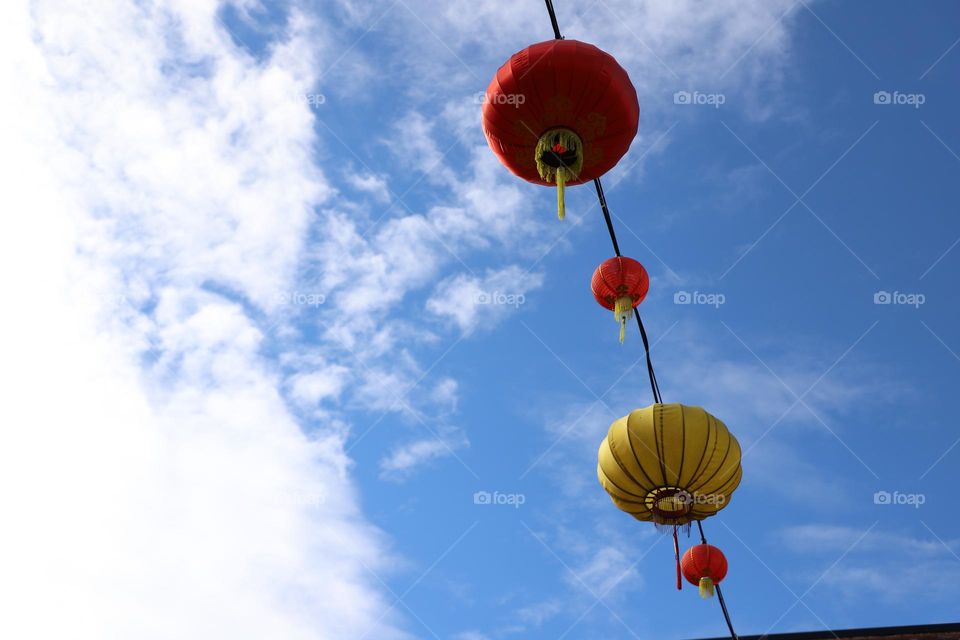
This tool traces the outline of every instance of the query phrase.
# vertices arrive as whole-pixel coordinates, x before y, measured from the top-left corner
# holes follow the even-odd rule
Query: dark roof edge
[[[932,624],[905,626],[867,628],[786,633],[744,636],[739,636],[740,640],[820,640],[824,638],[852,638],[871,637],[894,636],[907,634],[928,633],[960,632],[960,623],[943,623],[941,624]],[[718,638],[703,639],[705,640],[729,640],[729,636]]]

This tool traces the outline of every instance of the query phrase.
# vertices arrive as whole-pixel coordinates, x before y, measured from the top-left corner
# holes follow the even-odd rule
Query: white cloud
[[[0,530],[1,596],[9,608],[0,621],[0,636],[93,638],[246,637],[322,638],[402,637],[371,572],[392,570],[383,538],[359,514],[339,428],[321,429],[308,438],[286,408],[278,375],[262,353],[270,320],[260,325],[248,305],[263,309],[291,282],[311,206],[331,191],[310,161],[311,118],[297,95],[312,65],[311,49],[294,21],[290,38],[259,66],[235,48],[215,20],[216,2],[169,3],[168,8],[114,1],[92,12],[86,3],[4,3],[0,22],[9,27],[0,74],[5,86],[18,86],[17,99],[3,101],[2,172],[9,180],[0,231],[3,289],[12,301],[2,318],[3,382],[10,400],[0,404],[0,495],[9,525]],[[333,393],[329,385],[299,380],[303,395]],[[195,76],[180,68],[194,63],[206,70]]]
[[[908,602],[920,591],[930,600],[952,599],[953,574],[943,568],[956,563],[956,549],[960,544],[958,540],[938,539],[931,534],[919,537],[867,525],[859,529],[855,527],[819,524],[806,524],[781,529],[775,537],[786,544],[789,550],[804,557],[809,568],[804,577],[808,582],[818,581],[824,586],[848,600],[865,599],[894,604]]]
[[[571,586],[585,587],[593,595],[600,597],[605,597],[616,588],[629,585],[638,581],[640,577],[633,559],[626,554],[621,548],[610,546],[604,546],[595,551],[591,557],[581,566],[574,569],[577,578],[570,578]]]
[[[546,622],[564,611],[566,605],[559,600],[547,600],[522,607],[515,612],[516,619],[524,625],[520,630],[525,630],[527,625],[539,628]]]
[[[463,334],[469,335],[479,327],[490,330],[511,313],[520,309],[527,301],[527,294],[543,285],[543,273],[531,273],[517,266],[510,266],[499,270],[489,270],[481,277],[464,274],[458,274],[438,283],[426,304],[427,310],[435,315],[452,320]]]
[[[952,592],[955,585],[954,575],[943,570],[943,561],[908,564],[890,562],[889,558],[885,558],[882,565],[875,562],[865,562],[855,565],[848,561],[833,569],[823,576],[823,584],[840,594],[848,601],[857,599],[888,604],[901,604],[913,602],[919,592],[925,594],[926,602],[939,601],[955,601]]]
[[[380,477],[387,480],[400,481],[404,480],[414,473],[417,468],[437,459],[457,455],[456,451],[469,446],[469,442],[461,429],[446,427],[438,430],[437,434],[400,445],[393,450],[380,461]]]
[[[369,193],[377,202],[389,202],[391,197],[387,179],[383,176],[367,173],[348,173],[346,177],[348,183],[356,189],[362,192]]]
[[[336,400],[340,395],[347,381],[349,370],[345,367],[338,365],[331,365],[320,370],[295,374],[289,381],[291,397],[303,405],[314,405],[326,399]]]
[[[757,88],[768,89],[778,84],[790,46],[789,29],[799,6],[791,0],[758,0],[713,2],[708,5],[692,0],[665,3],[652,0],[610,0],[585,12],[569,6],[556,8],[563,36],[593,43],[610,52],[627,69],[641,97],[642,119],[652,118],[655,130],[663,127],[665,119],[677,117],[671,108],[673,93],[678,90],[721,91],[729,93],[727,105],[761,118],[770,115],[772,95],[766,90],[761,101]],[[443,78],[448,87],[469,89],[464,96],[485,88],[497,67],[513,53],[534,42],[553,37],[546,10],[540,3],[518,4],[505,13],[503,5],[495,0],[457,0],[447,3],[440,12],[430,0],[412,0],[399,7],[385,7],[364,17],[371,22],[380,16],[413,36],[398,40],[399,53],[391,62],[402,77]],[[436,91],[417,82],[403,88],[415,102],[436,99]],[[355,6],[354,0],[339,0],[342,5]],[[683,115],[693,115],[689,108]]]
[[[642,558],[662,536],[650,530],[631,530],[631,542],[619,546],[599,545],[597,540],[623,539],[623,533],[603,524],[599,519],[589,518],[590,526],[585,529],[581,526],[583,510],[579,506],[573,513],[568,502],[561,505],[551,505],[549,516],[557,534],[548,538],[542,531],[533,534],[553,552],[543,550],[548,556],[562,558],[561,572],[563,591],[546,596],[540,591],[531,603],[517,605],[490,634],[496,637],[519,635],[528,636],[549,622],[573,610],[582,611],[585,595],[591,603],[596,597],[611,605],[623,598],[629,598],[633,591],[643,587],[643,578],[641,574]],[[519,599],[513,593],[503,597],[504,602],[512,602]],[[637,545],[638,540],[653,541],[651,546]]]
[[[455,413],[459,397],[459,386],[456,380],[452,378],[443,378],[433,384],[429,394],[431,401],[439,407],[446,413]]]
[[[794,552],[801,553],[834,554],[854,549],[858,552],[894,552],[914,556],[934,556],[949,555],[950,551],[949,543],[955,546],[960,545],[960,540],[942,541],[932,537],[919,538],[901,533],[879,529],[858,529],[854,527],[823,524],[806,524],[781,529],[779,536]]]

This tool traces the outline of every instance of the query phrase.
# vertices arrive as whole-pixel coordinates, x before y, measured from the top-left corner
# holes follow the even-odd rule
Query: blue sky
[[[625,253],[643,261],[652,272],[653,290],[641,309],[655,341],[655,359],[666,399],[705,406],[725,419],[747,448],[759,443],[744,460],[745,480],[730,507],[706,526],[711,540],[727,551],[732,567],[726,586],[735,622],[742,633],[950,621],[954,612],[942,578],[958,561],[951,491],[958,464],[956,450],[941,457],[960,435],[952,419],[952,392],[960,375],[956,332],[955,257],[945,253],[960,233],[955,214],[958,130],[955,124],[957,58],[949,54],[929,69],[956,40],[956,8],[944,3],[876,3],[818,3],[812,11],[797,7],[788,17],[790,45],[776,89],[751,95],[677,82],[677,90],[725,93],[722,107],[674,105],[664,95],[641,95],[641,130],[648,118],[671,127],[668,144],[641,163],[644,171],[606,182]],[[628,626],[640,636],[695,637],[724,634],[717,605],[672,590],[670,543],[615,510],[594,481],[595,445],[613,417],[650,402],[636,335],[619,348],[609,319],[589,298],[588,275],[612,251],[588,188],[573,196],[573,231],[540,262],[544,284],[496,329],[469,337],[448,351],[449,339],[415,353],[427,364],[442,359],[420,384],[428,390],[441,375],[458,379],[462,396],[452,417],[470,439],[470,448],[434,463],[401,484],[383,483],[375,466],[385,447],[419,425],[388,417],[351,449],[367,513],[418,566],[388,582],[398,595],[467,530],[468,534],[403,600],[424,621],[415,634],[447,636],[465,628],[498,638],[514,625],[545,616],[534,637],[631,637]],[[368,152],[356,124],[334,106],[316,113],[370,166],[389,174],[397,165]],[[470,495],[477,490],[523,494],[520,508],[474,506]],[[922,307],[874,305],[875,291],[918,293],[926,297]],[[675,305],[678,291],[720,293],[726,300],[720,308]],[[923,507],[874,505],[874,491],[923,494]],[[874,104],[875,91],[922,94],[922,107]],[[473,272],[503,264],[500,252],[476,251],[461,257]],[[612,385],[606,403],[557,442],[567,423]],[[356,46],[373,59],[393,32],[384,25]],[[428,178],[407,199],[415,211],[440,199]],[[551,192],[523,185],[523,193],[548,223]],[[593,593],[644,556],[598,606]],[[465,64],[485,81],[499,60],[483,58]],[[604,46],[605,32],[566,29],[564,34]],[[462,75],[461,62],[451,53],[435,61]],[[578,10],[558,2],[561,24],[570,24]],[[374,107],[379,115],[410,98],[402,96]],[[518,39],[500,51],[503,60],[526,43]],[[531,42],[548,35],[545,14],[542,29],[528,35]],[[397,178],[396,193],[421,176]],[[415,293],[406,304],[414,318],[419,304]],[[358,413],[357,421],[379,419],[376,411]],[[438,125],[441,149],[453,139]],[[464,162],[456,147],[445,163]],[[791,407],[796,393],[807,403]]]
[[[37,274],[9,285],[32,302],[4,331],[23,387],[6,411],[23,429],[8,437],[8,451],[46,452],[35,468],[7,459],[11,481],[37,477],[33,492],[10,497],[31,525],[4,543],[61,585],[47,598],[64,606],[75,637],[191,637],[256,637],[260,628],[292,638],[699,638],[725,635],[720,609],[688,588],[675,592],[671,540],[615,509],[595,478],[596,450],[612,420],[651,401],[638,334],[618,345],[616,324],[589,294],[591,272],[613,253],[591,188],[569,189],[566,222],[556,221],[553,191],[520,182],[498,164],[482,138],[479,94],[509,55],[552,34],[541,2],[252,2],[115,5],[94,18],[79,4],[41,2],[10,9],[23,100],[6,108],[22,130],[10,148],[23,177],[8,199],[34,213],[9,235],[36,240],[6,247],[12,271]],[[611,52],[632,75],[641,105],[640,132],[626,158],[603,180],[623,251],[648,267],[651,291],[641,307],[664,400],[702,406],[725,421],[745,449],[743,481],[728,507],[704,526],[731,563],[723,588],[739,634],[956,621],[953,577],[960,568],[960,521],[952,508],[960,467],[960,432],[952,405],[960,377],[958,266],[960,10],[951,2],[648,2],[555,3],[562,31]],[[722,97],[720,106],[676,103],[676,92]],[[23,376],[47,358],[63,363],[51,378]],[[66,539],[34,535],[67,521],[80,532]],[[476,492],[496,493],[512,504],[475,504]],[[143,629],[143,612],[170,622]],[[37,611],[23,592],[23,622]],[[68,559],[89,556],[93,570]]]

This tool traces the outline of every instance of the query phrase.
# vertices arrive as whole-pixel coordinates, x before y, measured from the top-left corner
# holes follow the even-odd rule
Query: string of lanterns
[[[618,508],[641,521],[652,522],[658,529],[672,531],[678,590],[683,578],[697,586],[701,597],[717,596],[732,638],[737,639],[719,584],[727,574],[727,560],[719,549],[707,543],[701,522],[727,506],[742,477],[740,445],[724,423],[700,407],[663,403],[652,364],[648,339],[637,307],[647,295],[650,285],[648,272],[637,260],[622,256],[600,180],[626,153],[638,130],[640,109],[636,91],[627,73],[612,56],[591,44],[562,38],[552,0],[545,1],[556,38],[531,45],[512,56],[496,73],[487,89],[482,112],[482,126],[488,145],[504,166],[515,175],[534,184],[556,187],[558,218],[565,219],[565,188],[593,181],[616,256],[601,262],[591,278],[591,290],[598,304],[614,313],[622,344],[629,315],[634,315],[643,341],[654,404],[634,410],[614,422],[599,447],[597,473],[601,485]],[[677,530],[687,532],[695,521],[701,540],[681,556]]]

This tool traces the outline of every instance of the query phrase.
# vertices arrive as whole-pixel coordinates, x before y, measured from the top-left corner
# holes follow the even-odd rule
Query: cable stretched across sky
[[[701,527],[701,544],[690,547],[681,559],[678,529],[688,532],[693,523],[716,514],[727,505],[742,478],[741,449],[737,440],[723,422],[700,407],[663,402],[652,361],[650,341],[637,308],[649,291],[649,275],[641,263],[622,254],[600,178],[623,158],[638,133],[640,109],[637,92],[626,70],[609,54],[591,43],[563,39],[552,1],[545,0],[555,38],[531,45],[511,56],[497,71],[487,90],[482,111],[482,127],[490,149],[513,175],[537,185],[556,188],[558,219],[565,219],[565,187],[593,183],[615,255],[599,264],[591,279],[591,290],[598,304],[614,313],[623,343],[628,316],[633,315],[642,338],[653,404],[635,410],[613,422],[598,450],[597,478],[617,508],[642,521],[653,523],[659,530],[673,530],[677,588],[682,588],[683,578],[698,586],[703,597],[717,595],[732,638],[737,639],[718,583],[726,577],[727,563],[721,550],[706,543]]]
[[[652,361],[649,339],[638,309],[634,305],[633,312],[644,347],[648,374],[653,397],[656,404],[662,404],[662,399]],[[598,200],[615,254],[619,257],[622,255],[609,208],[603,189],[601,180],[598,175],[593,180]],[[716,584],[714,588],[728,629],[733,640],[738,640],[720,585]],[[563,40],[558,21],[552,0],[545,0],[555,39]],[[708,545],[701,519],[695,519],[702,545]],[[678,588],[680,576],[679,547],[676,535],[676,525],[673,532],[675,553],[677,557],[678,577]]]

